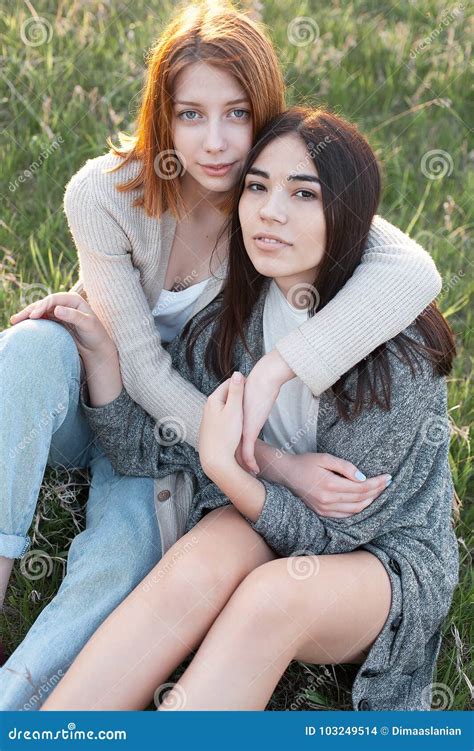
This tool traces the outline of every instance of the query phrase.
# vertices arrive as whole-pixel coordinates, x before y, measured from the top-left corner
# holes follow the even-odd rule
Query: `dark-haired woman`
[[[326,307],[357,266],[379,198],[380,184],[376,160],[368,144],[352,125],[327,112],[293,109],[272,121],[249,154],[232,218],[230,260],[223,292],[169,346],[174,366],[208,396],[201,427],[199,452],[160,428],[122,389],[116,352],[91,310],[69,313],[82,338],[90,394],[83,393],[84,408],[115,468],[121,473],[155,475],[181,470],[192,477],[193,491],[185,534],[97,631],[45,704],[43,709],[141,709],[155,696],[159,702],[169,675],[194,648],[198,653],[159,709],[264,709],[283,671],[294,658],[312,663],[360,663],[352,690],[353,709],[430,709],[432,680],[443,625],[458,578],[457,545],[450,518],[453,490],[448,461],[449,439],[445,376],[450,370],[455,347],[452,332],[435,305],[401,334],[376,349],[317,400],[301,380],[292,382],[293,390],[281,391],[262,433],[264,439],[285,450],[325,452],[356,465],[371,476],[387,469],[391,476],[379,498],[349,517],[320,516],[283,485],[252,476],[236,461],[242,434],[244,378],[275,339],[318,306]]]

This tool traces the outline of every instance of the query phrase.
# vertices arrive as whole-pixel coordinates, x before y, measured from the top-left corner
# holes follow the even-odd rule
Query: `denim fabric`
[[[40,488],[46,466],[89,467],[91,483],[86,512],[86,527],[73,541],[69,550],[66,575],[55,597],[42,611],[23,641],[0,670],[0,710],[37,710],[95,630],[161,558],[161,544],[154,497],[154,479],[125,477],[115,472],[96,440],[83,415],[78,402],[81,376],[80,359],[73,338],[62,325],[48,320],[27,320],[0,333],[0,422],[1,426],[0,533],[0,555],[17,559],[25,556],[30,546],[28,531],[34,514]]]

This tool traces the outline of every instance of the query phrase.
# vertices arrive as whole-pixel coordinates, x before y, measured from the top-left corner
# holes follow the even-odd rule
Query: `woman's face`
[[[302,283],[312,284],[316,277],[318,268],[324,256],[326,243],[326,225],[323,209],[320,185],[317,172],[304,142],[297,136],[292,134],[277,138],[267,145],[255,161],[245,178],[245,186],[239,204],[239,215],[245,247],[254,266],[262,275],[274,278],[285,295],[295,284]]]
[[[202,63],[193,63],[182,70],[176,79],[173,97],[173,140],[175,149],[184,159],[186,171],[181,179],[190,188],[200,186],[210,191],[223,192],[230,190],[235,184],[252,143],[251,105],[245,91],[234,77],[222,69]]]

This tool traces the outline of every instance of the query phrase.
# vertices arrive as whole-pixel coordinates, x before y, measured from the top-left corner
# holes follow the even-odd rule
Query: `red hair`
[[[147,57],[148,74],[136,123],[136,132],[134,136],[119,133],[121,148],[116,147],[108,137],[107,142],[114,154],[123,158],[123,162],[107,171],[114,171],[121,168],[130,161],[140,159],[142,163],[141,169],[134,179],[116,186],[120,192],[143,187],[143,195],[134,201],[133,206],[142,206],[149,216],[160,217],[168,208],[177,219],[182,208],[179,174],[164,178],[157,175],[156,160],[170,155],[176,172],[177,157],[173,157],[172,124],[173,111],[172,104],[173,89],[176,77],[185,67],[196,62],[206,63],[223,69],[233,75],[245,91],[250,100],[254,138],[264,124],[285,108],[285,88],[280,66],[271,42],[261,25],[242,12],[237,11],[229,4],[216,8],[202,2],[196,2],[178,12],[152,47]],[[223,207],[228,208],[229,198],[223,202]]]

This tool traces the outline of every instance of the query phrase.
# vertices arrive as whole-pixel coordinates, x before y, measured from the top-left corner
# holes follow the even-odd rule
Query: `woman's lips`
[[[274,239],[260,237],[253,238],[255,244],[258,248],[268,252],[271,251],[283,249],[289,247],[289,243],[285,243],[285,242]]]
[[[220,166],[200,165],[207,174],[211,176],[222,176],[227,174],[236,162],[224,164]]]

